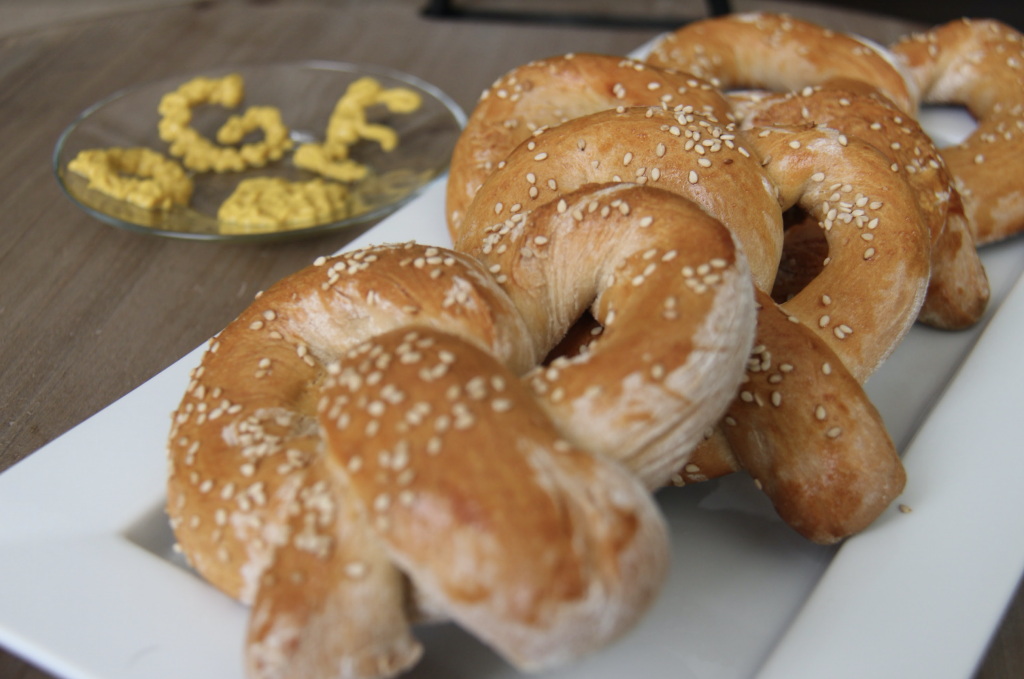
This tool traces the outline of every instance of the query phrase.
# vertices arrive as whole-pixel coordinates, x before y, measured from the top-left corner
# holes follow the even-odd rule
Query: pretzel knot
[[[522,215],[501,237],[517,261],[488,267],[463,253],[412,244],[379,246],[319,261],[272,287],[212,341],[176,414],[170,440],[169,514],[183,551],[209,582],[253,606],[247,645],[248,671],[256,677],[323,675],[328,670],[355,677],[391,676],[415,663],[421,651],[408,626],[422,618],[450,618],[469,629],[520,668],[531,670],[556,665],[600,647],[630,627],[652,599],[667,569],[667,536],[663,520],[644,484],[659,485],[684,461],[693,442],[721,416],[741,378],[754,333],[754,303],[749,269],[727,228],[675,194],[630,184],[584,188]],[[588,355],[541,368],[538,363],[587,306],[607,325]],[[576,261],[580,237],[600,242],[582,263]]]

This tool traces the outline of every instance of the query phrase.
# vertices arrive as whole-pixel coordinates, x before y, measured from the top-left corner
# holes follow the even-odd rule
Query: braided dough
[[[894,58],[883,48],[863,39],[839,33],[788,16],[765,13],[745,13],[707,19],[688,24],[668,35],[655,46],[647,61],[650,65],[690,72],[722,89],[757,88],[783,92],[796,91],[837,78],[867,83],[893,101],[902,110],[911,114],[916,113],[916,92],[910,89]]]
[[[1021,160],[1024,149],[1024,39],[1018,31],[997,21],[964,19],[946,24],[926,33],[907,37],[891,48],[896,56],[906,67],[924,102],[965,104],[978,123],[978,127],[963,143],[941,150],[963,200],[965,212],[979,244],[994,242],[1019,232],[1024,226],[1024,170]]]

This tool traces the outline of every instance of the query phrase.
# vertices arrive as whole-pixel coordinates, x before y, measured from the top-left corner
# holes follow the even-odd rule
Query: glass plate
[[[83,210],[102,221],[129,230],[168,237],[209,240],[258,241],[286,239],[327,233],[383,217],[419,194],[425,186],[446,172],[453,147],[467,118],[461,108],[441,90],[413,76],[376,66],[323,61],[225,67],[166,79],[118,92],[85,110],[61,135],[53,154],[53,168],[61,188]],[[351,157],[372,169],[367,179],[349,184],[350,214],[344,219],[309,227],[256,234],[224,234],[216,215],[219,207],[241,180],[256,177],[278,177],[291,181],[306,181],[319,176],[293,165],[290,151],[285,157],[264,167],[229,173],[192,173],[195,186],[191,206],[152,212],[88,188],[88,179],[67,170],[67,165],[82,149],[143,146],[168,155],[168,144],[158,137],[158,105],[161,97],[196,76],[219,77],[238,72],[245,81],[245,98],[237,109],[203,105],[193,110],[193,126],[210,140],[230,115],[242,113],[249,105],[277,106],[297,148],[301,142],[321,142],[335,104],[352,82],[365,75],[374,78],[386,88],[407,87],[421,94],[422,106],[411,114],[396,114],[379,105],[367,110],[368,121],[388,125],[399,134],[399,144],[392,152],[384,152],[375,141],[360,141],[350,149]],[[244,141],[262,138],[260,131]]]

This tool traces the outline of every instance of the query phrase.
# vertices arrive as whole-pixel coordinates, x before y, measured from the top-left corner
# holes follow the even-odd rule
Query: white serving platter
[[[673,564],[669,579],[651,611],[631,634],[599,653],[548,677],[599,679],[641,676],[651,679],[819,679],[823,677],[969,679],[1024,569],[1024,495],[1017,486],[1024,473],[1022,426],[1024,367],[1017,348],[1024,329],[1024,239],[1018,238],[982,251],[994,293],[984,322],[966,332],[950,333],[917,326],[867,386],[905,460],[909,482],[899,501],[914,510],[903,514],[893,506],[869,529],[835,549],[808,544],[784,524],[745,474],[657,494],[672,532]],[[0,475],[0,644],[54,674],[69,679],[241,679],[246,609],[213,589],[181,564],[172,551],[173,538],[163,512],[165,471],[164,444],[170,418],[201,355],[201,346],[142,386]],[[458,627],[446,624],[418,629],[426,647],[425,658],[408,677],[436,679],[500,679],[520,675]],[[443,214],[444,182],[439,183],[348,246],[411,240],[447,246]],[[922,121],[933,135],[951,143],[971,128],[970,120],[957,111],[936,111]]]

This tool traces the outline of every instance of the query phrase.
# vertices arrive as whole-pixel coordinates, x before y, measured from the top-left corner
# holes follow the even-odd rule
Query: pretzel
[[[820,357],[816,369],[802,368],[808,382],[823,382],[811,390],[795,379],[791,390],[773,381],[765,392],[743,388],[730,410],[741,409],[741,430],[750,433],[764,427],[782,433],[762,439],[751,433],[751,442],[735,452],[726,444],[680,468],[698,464],[683,480],[695,480],[710,463],[729,471],[742,466],[757,475],[785,519],[813,541],[833,542],[868,525],[903,486],[902,468],[882,423],[859,384],[886,357],[910,327],[921,305],[929,275],[929,236],[908,186],[889,168],[889,161],[873,147],[829,129],[763,128],[744,135],[731,122],[719,129],[697,114],[687,117],[659,108],[634,108],[587,115],[543,132],[515,150],[485,182],[470,208],[455,246],[501,273],[528,251],[533,214],[530,187],[553,179],[565,223],[578,225],[577,257],[587,265],[586,251],[601,241],[588,228],[592,208],[573,194],[594,184],[620,181],[624,166],[640,165],[642,177],[652,178],[651,167],[666,168],[645,184],[688,196],[731,229],[752,262],[770,271],[779,257],[766,233],[781,228],[774,215],[799,202],[829,229],[832,259],[823,275],[781,310],[790,327],[758,328],[759,353],[749,370],[766,372],[781,359],[789,368]],[[549,384],[538,370],[531,379],[550,412],[560,407],[571,414],[585,399],[566,396],[581,390],[561,385],[566,373],[608,339],[602,336],[595,342],[569,342],[574,347],[587,346],[582,358],[574,352],[554,360],[558,377]],[[852,216],[848,225],[830,211],[847,197],[857,201],[866,196],[867,217]],[[720,140],[726,135],[731,146],[697,155],[691,134],[698,131]],[[613,431],[580,429],[569,440],[612,438],[611,449],[622,444]],[[534,296],[542,300],[547,293],[541,281],[559,279],[559,269],[536,276]],[[521,279],[508,278],[518,307],[529,309]],[[821,421],[812,415],[822,403],[848,402],[852,405],[831,408]],[[777,441],[806,453],[803,457],[761,445]],[[607,310],[598,305],[594,310],[597,321],[607,329]],[[834,381],[820,371],[825,362],[835,366]],[[844,469],[843,483],[835,484],[828,474]],[[524,234],[510,244],[505,234]],[[828,447],[806,449],[824,439]],[[562,386],[558,400],[546,397]],[[721,199],[743,194],[743,201]],[[759,409],[755,420],[745,410]],[[727,442],[721,433],[711,439]]]
[[[168,513],[182,549],[199,572],[222,591],[253,605],[246,651],[251,677],[321,676],[329,670],[356,677],[392,676],[415,663],[422,651],[407,629],[414,619],[452,617],[523,670],[550,667],[598,648],[630,627],[650,602],[666,570],[667,534],[659,512],[640,480],[617,463],[567,441],[562,424],[517,378],[535,366],[561,331],[546,319],[563,318],[568,326],[589,285],[607,322],[612,302],[625,321],[659,312],[677,333],[649,339],[649,352],[634,353],[637,324],[607,331],[606,363],[623,374],[622,389],[602,395],[608,417],[638,417],[652,433],[705,428],[720,416],[741,376],[753,333],[753,302],[748,268],[726,229],[683,199],[648,188],[611,188],[578,199],[618,202],[605,252],[611,266],[625,262],[620,279],[596,284],[588,269],[562,266],[567,294],[550,298],[547,311],[523,313],[497,282],[533,278],[533,264],[558,249],[561,236],[551,230],[547,245],[534,236],[535,259],[524,257],[522,271],[489,272],[477,260],[452,251],[415,245],[380,246],[319,261],[270,288],[211,342],[175,415],[169,441]],[[717,272],[699,292],[666,266],[654,273],[647,254],[657,246],[663,259],[699,257]],[[667,471],[682,462],[687,450],[672,446],[656,466]],[[558,202],[535,214],[564,225]],[[676,308],[667,303],[666,289],[677,294]],[[630,216],[621,207],[625,199],[637,206]],[[651,279],[653,285],[637,286],[637,276]],[[650,457],[636,456],[646,470]]]
[[[486,183],[467,214],[458,249],[476,257],[493,272],[544,347],[550,349],[589,307],[604,328],[600,338],[589,343],[586,353],[538,367],[525,376],[538,400],[571,442],[622,462],[651,489],[664,485],[687,452],[720,417],[738,385],[754,325],[749,269],[735,256],[730,233],[693,204],[663,190],[619,184],[591,185],[561,193],[558,200],[521,214],[522,218],[491,225],[487,215],[491,190],[503,191],[504,170]],[[533,154],[513,153],[505,169],[511,177],[532,159]],[[618,244],[621,237],[628,237],[633,255],[625,256]],[[672,419],[664,417],[668,407],[679,408],[686,415]],[[622,360],[625,355],[639,357],[640,365]]]
[[[690,107],[702,113],[711,113],[725,122],[730,106],[709,84],[690,75],[652,67],[631,59],[598,54],[567,54],[529,63],[512,70],[483,92],[453,151],[446,202],[449,229],[455,241],[467,209],[477,190],[513,149],[539,131],[587,114],[620,107],[662,105],[680,109]],[[538,192],[546,190],[542,184],[536,188]]]
[[[1021,33],[998,21],[964,19],[945,24],[925,33],[906,37],[891,48],[897,58],[906,68],[921,94],[921,101],[929,103],[956,103],[965,105],[978,123],[977,128],[963,143],[941,150],[963,200],[965,212],[979,245],[1001,240],[1024,229],[1024,184],[1020,179],[1022,171],[1021,157],[1024,152],[1024,45]]]
[[[824,86],[806,87],[799,93],[775,94],[748,93],[730,96],[744,129],[756,126],[814,124],[824,125],[871,144],[889,160],[912,189],[919,209],[931,233],[932,270],[927,295],[918,319],[931,325],[951,329],[968,327],[979,320],[987,305],[990,292],[984,268],[978,256],[957,190],[938,150],[916,122],[879,94],[855,83],[831,81]],[[785,253],[772,292],[775,301],[783,302],[792,297],[820,272],[828,251],[823,232],[816,220],[808,219],[787,228]]]
[[[916,93],[910,88],[895,59],[883,48],[861,37],[843,34],[789,16],[766,13],[744,13],[706,19],[685,25],[656,44],[647,60],[650,65],[687,71],[722,89],[764,89],[783,92],[798,91],[807,86],[818,85],[836,77],[869,84],[889,98],[902,110],[910,114],[916,114]]]

